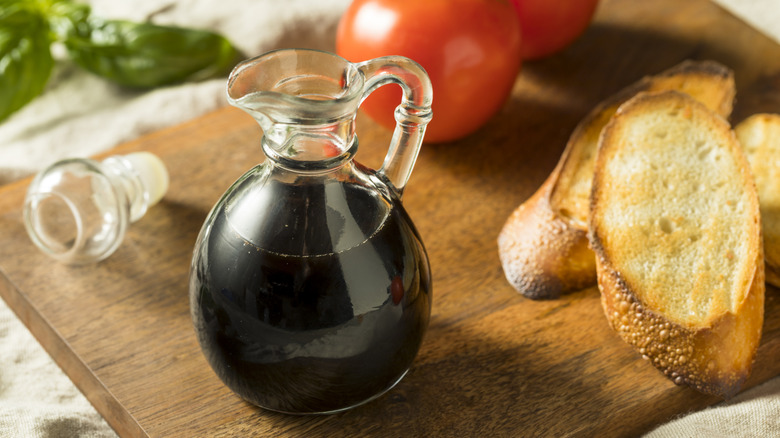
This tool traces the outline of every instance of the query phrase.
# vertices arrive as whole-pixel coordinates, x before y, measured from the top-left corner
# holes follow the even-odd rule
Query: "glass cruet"
[[[202,228],[195,246],[190,275],[190,304],[194,327],[203,353],[218,377],[232,390],[251,403],[270,410],[289,413],[331,413],[348,409],[376,398],[394,386],[406,374],[421,345],[431,312],[431,275],[426,252],[419,235],[399,200],[418,154],[426,126],[431,118],[432,87],[424,70],[412,60],[394,55],[356,64],[330,53],[310,50],[290,49],[271,52],[237,65],[227,81],[228,101],[253,116],[263,129],[261,144],[266,159],[239,178],[213,207]],[[379,171],[369,169],[352,160],[358,148],[354,119],[360,102],[376,88],[393,82],[403,88],[403,98],[395,113],[397,123],[386,158]]]

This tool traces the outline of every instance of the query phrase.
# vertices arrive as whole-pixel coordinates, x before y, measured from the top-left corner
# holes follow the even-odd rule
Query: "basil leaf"
[[[229,41],[218,34],[208,31],[119,20],[105,20],[90,18],[74,27],[66,39],[65,44],[72,59],[85,69],[124,86],[142,88],[148,88],[191,80],[196,80],[226,74],[238,60],[239,54]]]
[[[0,11],[0,120],[4,119],[42,93],[51,74],[54,63],[50,50],[52,39],[47,22],[44,17],[32,10],[26,9],[21,2],[3,2]]]
[[[55,1],[46,8],[45,13],[47,15],[52,31],[57,37],[58,42],[66,39],[68,35],[72,33],[77,26],[84,26],[90,15],[91,9],[89,5],[78,3],[74,3],[67,0],[52,0]]]

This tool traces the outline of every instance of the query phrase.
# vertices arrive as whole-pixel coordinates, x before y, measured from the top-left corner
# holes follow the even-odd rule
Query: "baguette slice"
[[[528,298],[537,299],[557,298],[560,294],[579,290],[596,284],[595,256],[588,246],[587,231],[588,201],[599,134],[620,104],[642,91],[679,90],[690,94],[726,118],[730,115],[735,94],[733,71],[713,61],[686,61],[655,76],[645,77],[597,106],[574,130],[557,166],[537,192],[510,215],[498,237],[499,254],[506,278],[512,286]]]
[[[611,327],[628,343],[675,383],[685,384],[705,393],[728,398],[737,392],[749,374],[762,331],[765,283],[762,239],[758,197],[749,165],[733,132],[725,120],[685,94],[668,91],[640,95],[623,105],[602,133],[593,178],[589,237],[597,257],[598,282],[603,308]]]
[[[742,122],[734,128],[738,139],[742,145],[752,169],[758,192],[762,222],[762,229],[764,240],[766,271],[767,282],[780,288],[780,114],[755,114]]]

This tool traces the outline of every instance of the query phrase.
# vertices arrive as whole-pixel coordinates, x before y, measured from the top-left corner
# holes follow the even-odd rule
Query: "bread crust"
[[[708,328],[689,328],[670,321],[642,304],[606,259],[597,258],[598,280],[602,306],[610,326],[626,342],[675,384],[689,386],[701,392],[728,399],[738,392],[750,374],[754,357],[760,341],[763,322],[764,294],[764,268],[758,260],[749,292],[741,306],[740,315],[751,314],[755,317],[745,318],[729,313],[724,314]],[[733,338],[725,348],[723,340]],[[731,355],[731,351],[745,350],[738,354]],[[745,339],[740,347],[739,339]],[[710,351],[715,354],[701,353]]]
[[[625,88],[596,106],[575,128],[556,167],[536,193],[521,205],[509,216],[498,237],[499,256],[507,279],[516,290],[531,299],[552,299],[596,284],[596,259],[588,246],[587,231],[587,201],[599,134],[621,104],[641,91],[690,88],[694,94],[708,94],[708,105],[726,118],[731,113],[735,92],[733,72],[717,62],[688,60],[654,76],[648,76]],[[578,198],[568,193],[574,189],[580,190],[583,201],[572,206],[572,199]],[[585,185],[577,189],[576,184]]]
[[[612,200],[600,198],[602,185],[623,183],[612,179],[603,172],[605,163],[622,145],[623,139],[615,132],[625,114],[642,111],[652,101],[667,99],[682,101],[696,112],[703,113],[708,110],[684,94],[669,91],[658,93],[642,93],[621,106],[614,118],[603,130],[597,158],[592,189],[589,239],[597,257],[597,278],[603,309],[611,327],[640,354],[676,384],[689,386],[699,391],[728,399],[738,392],[749,375],[761,337],[764,311],[765,276],[764,257],[758,198],[749,165],[727,123],[714,117],[713,122],[721,125],[718,130],[730,145],[739,170],[748,203],[746,207],[751,222],[744,224],[749,233],[748,252],[745,271],[751,273],[744,282],[737,282],[737,287],[743,288],[742,299],[728,308],[714,306],[712,312],[703,321],[693,318],[679,320],[643,301],[639,289],[647,288],[647,284],[632,284],[615,265],[615,252],[622,254],[621,242],[606,244],[604,239],[613,232],[602,228],[600,209]],[[681,265],[678,269],[692,269]]]
[[[596,261],[589,247],[586,231],[578,227],[573,227],[550,207],[550,192],[558,174],[554,171],[532,197],[518,207],[508,219],[498,238],[499,254],[506,278],[520,292],[525,296],[532,299],[550,299],[559,297],[561,293],[583,289],[596,283]]]

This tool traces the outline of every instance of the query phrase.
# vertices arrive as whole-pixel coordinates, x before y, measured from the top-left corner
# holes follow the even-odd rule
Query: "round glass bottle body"
[[[190,292],[192,317],[203,352],[217,375],[235,392],[247,400],[266,409],[291,413],[329,413],[347,409],[375,398],[394,386],[407,372],[419,348],[429,320],[431,306],[430,271],[424,246],[400,202],[375,186],[376,177],[368,170],[351,162],[334,171],[319,175],[280,175],[261,164],[241,178],[215,206],[201,232],[192,265]]]

